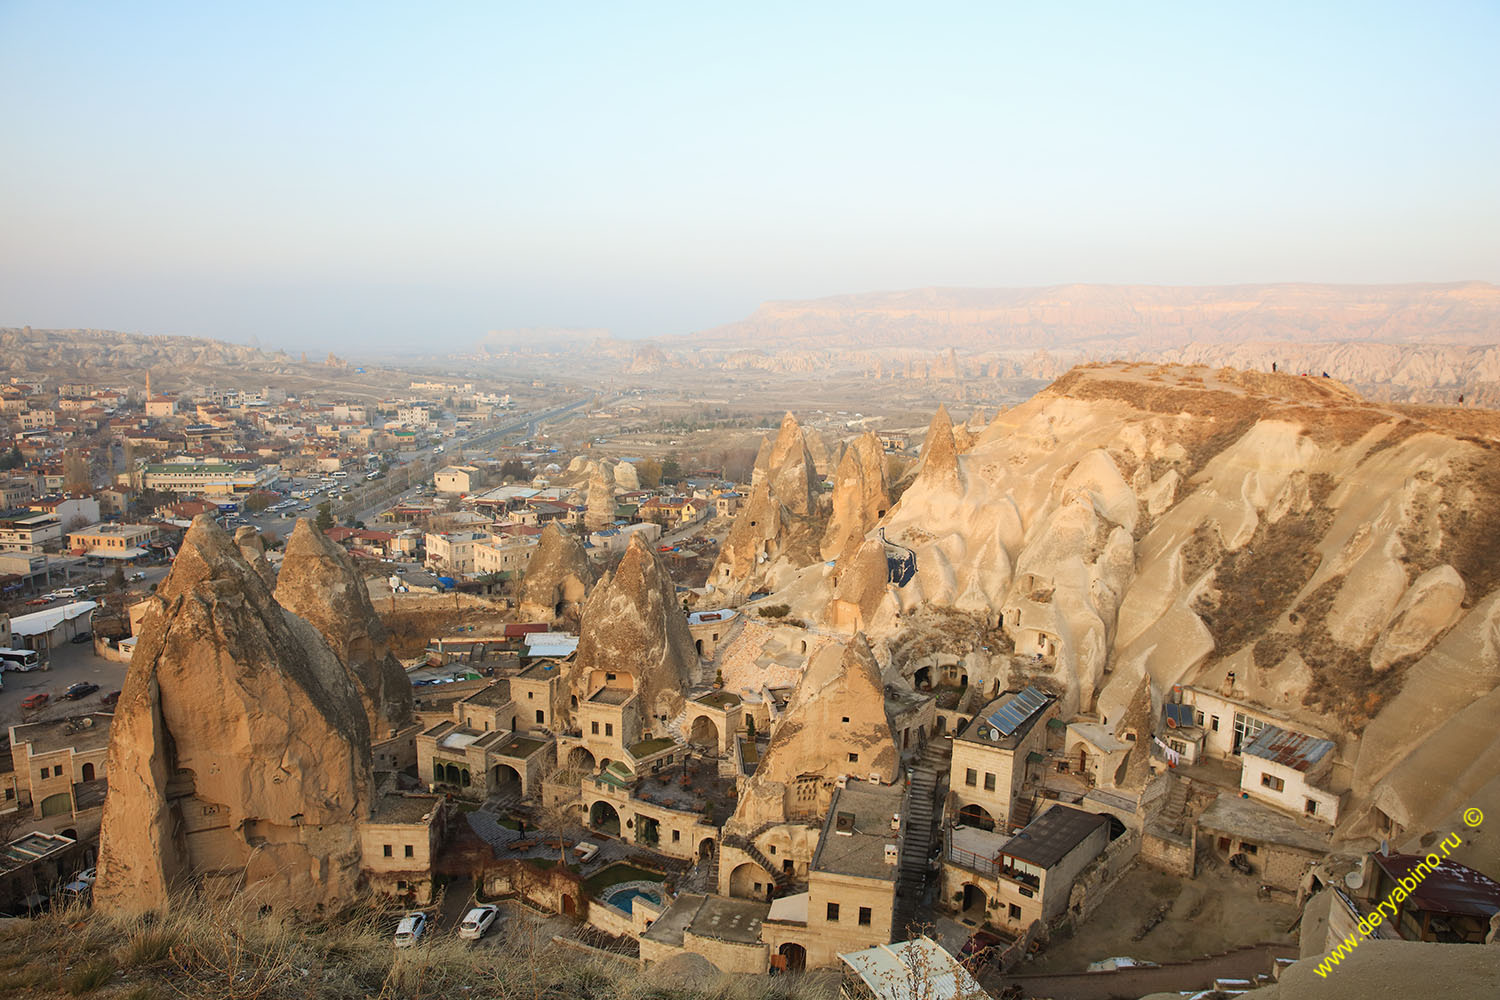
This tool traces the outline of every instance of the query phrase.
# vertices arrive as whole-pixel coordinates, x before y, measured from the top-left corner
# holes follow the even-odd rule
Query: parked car
[[[131,573],[128,577],[129,582],[141,582],[146,580],[146,572],[137,571],[138,572]]]
[[[479,940],[493,924],[498,916],[498,907],[492,904],[483,904],[470,909],[461,923],[458,936],[462,939],[469,940]]]
[[[41,597],[28,600],[25,603],[26,606],[44,606],[53,603],[54,598],[50,597]]]
[[[21,701],[21,707],[26,710],[35,710],[40,708],[46,704],[50,700],[50,696],[44,692],[40,692],[28,696]]]
[[[81,644],[93,641],[93,633],[90,631],[85,631],[74,635],[69,641],[74,644]]]
[[[64,697],[69,700],[79,700],[95,693],[100,690],[100,686],[89,682],[77,682],[67,688],[64,693]]]
[[[117,690],[109,693],[101,698],[101,703],[106,706],[115,706],[120,698],[121,692]]]
[[[427,915],[419,911],[411,911],[401,918],[394,936],[394,947],[399,948],[410,948],[417,944],[426,928],[427,922]]]

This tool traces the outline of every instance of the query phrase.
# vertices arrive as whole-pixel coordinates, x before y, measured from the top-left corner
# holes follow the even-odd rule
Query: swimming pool
[[[607,900],[609,905],[628,914],[633,912],[633,902],[638,898],[643,898],[650,904],[660,904],[660,896],[657,892],[634,886],[617,890],[610,895]]]

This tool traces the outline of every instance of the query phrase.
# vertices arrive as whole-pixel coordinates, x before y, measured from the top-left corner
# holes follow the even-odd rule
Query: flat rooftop
[[[615,706],[622,705],[634,695],[633,691],[620,688],[605,687],[594,693],[589,699],[590,703]]]
[[[761,925],[769,912],[770,904],[748,900],[715,896],[708,896],[698,908],[687,930],[696,935],[734,943],[753,944],[759,942]]]
[[[1324,855],[1330,850],[1330,835],[1304,826],[1297,821],[1273,808],[1231,792],[1221,793],[1202,813],[1196,823],[1200,829],[1216,833],[1222,833],[1253,842],[1269,843]]]
[[[411,824],[422,822],[442,801],[441,796],[418,794],[385,793],[378,798],[371,822],[385,824]]]
[[[29,742],[33,756],[71,748],[77,753],[107,748],[114,715],[106,713],[94,713],[89,715],[13,726],[11,730],[11,742],[14,747]]]
[[[478,692],[462,699],[466,703],[491,707],[502,707],[511,701],[509,681],[501,680],[490,685]]]
[[[851,780],[835,792],[811,866],[813,870],[862,878],[896,881],[898,865],[886,861],[886,845],[895,845],[899,848],[899,831],[893,828],[893,819],[899,814],[904,796],[904,788]]]

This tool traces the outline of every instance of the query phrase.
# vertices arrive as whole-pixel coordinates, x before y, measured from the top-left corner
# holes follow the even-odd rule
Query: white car
[[[415,946],[420,939],[427,925],[427,917],[425,913],[418,911],[411,911],[401,918],[394,936],[394,947],[399,948],[409,948]]]
[[[479,940],[496,920],[498,915],[498,907],[491,904],[481,904],[470,909],[461,923],[458,936],[465,940]]]

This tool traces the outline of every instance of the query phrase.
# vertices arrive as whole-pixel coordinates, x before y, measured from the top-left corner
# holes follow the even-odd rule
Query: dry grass
[[[83,995],[114,1000],[268,1000],[285,997],[325,1000],[368,998],[419,1000],[464,996],[534,1000],[833,1000],[823,981],[793,977],[776,980],[756,976],[718,977],[697,987],[657,983],[630,958],[590,953],[554,943],[550,930],[523,918],[506,925],[505,937],[476,948],[450,934],[434,934],[416,948],[397,952],[390,941],[396,914],[373,903],[318,922],[258,916],[257,900],[240,899],[229,903],[184,899],[168,914],[117,918],[77,907],[0,925],[0,998],[45,1000]]]

